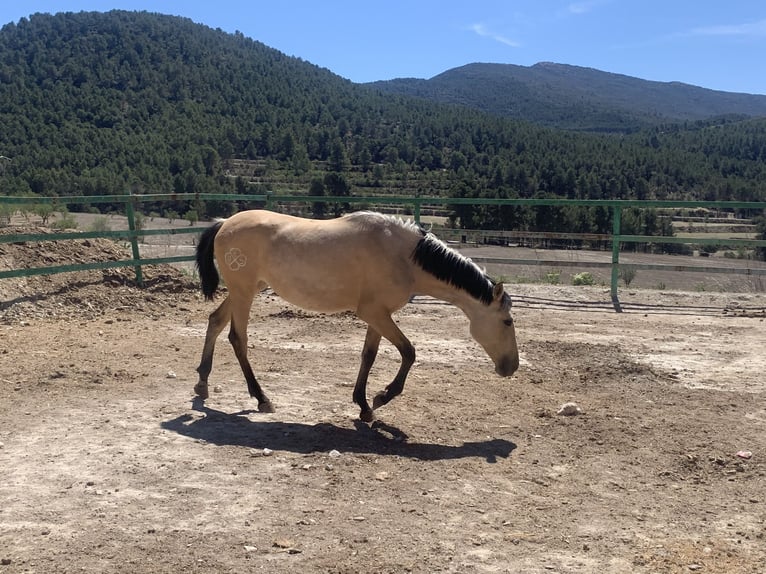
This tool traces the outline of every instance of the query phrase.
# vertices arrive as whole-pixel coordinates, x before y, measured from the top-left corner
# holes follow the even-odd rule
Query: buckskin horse
[[[519,359],[513,320],[510,313],[511,299],[501,283],[495,283],[474,263],[413,222],[373,212],[355,212],[333,220],[311,220],[263,210],[248,210],[216,222],[202,233],[195,252],[204,298],[212,300],[219,283],[219,270],[229,293],[209,318],[195,392],[202,399],[208,398],[208,378],[211,371],[216,340],[226,325],[230,323],[229,339],[245,377],[250,395],[257,399],[260,412],[273,412],[273,406],[257,381],[247,357],[247,326],[254,295],[270,286],[284,300],[305,309],[325,313],[352,311],[368,325],[352,400],[361,408],[360,419],[371,423],[374,410],[386,404],[403,391],[406,377],[415,360],[414,347],[392,319],[392,314],[408,303],[413,295],[428,295],[454,305],[463,311],[470,323],[470,333],[494,362],[496,374],[504,377],[512,375],[518,369]],[[366,394],[368,377],[377,355],[382,336],[391,342],[401,354],[401,364],[393,381],[375,396],[371,409]]]

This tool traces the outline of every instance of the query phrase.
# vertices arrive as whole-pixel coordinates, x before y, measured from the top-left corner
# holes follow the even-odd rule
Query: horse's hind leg
[[[214,350],[217,338],[230,319],[230,300],[228,296],[221,304],[209,317],[204,346],[200,364],[197,369],[199,376],[199,380],[193,389],[200,398],[205,399],[209,397],[208,384],[208,378],[212,368]]]
[[[247,383],[249,394],[258,400],[259,412],[274,412],[273,406],[259,385],[247,357],[247,326],[250,309],[252,304],[253,294],[245,297],[238,297],[232,301],[231,320],[231,327],[228,338],[233,348]]]

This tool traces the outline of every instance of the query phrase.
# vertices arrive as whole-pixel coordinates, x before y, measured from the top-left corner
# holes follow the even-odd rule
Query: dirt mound
[[[137,284],[134,269],[130,267],[61,273],[48,275],[0,279],[0,322],[9,323],[46,318],[92,318],[106,314],[116,309],[134,308],[150,315],[160,314],[184,301],[197,297],[198,283],[194,277],[170,265],[143,266],[143,288]],[[107,239],[76,239],[72,240],[7,243],[0,243],[0,270],[23,269],[62,265],[124,260],[133,258],[129,247],[124,243]],[[0,229],[0,235],[17,234],[50,234],[50,229],[39,227]]]

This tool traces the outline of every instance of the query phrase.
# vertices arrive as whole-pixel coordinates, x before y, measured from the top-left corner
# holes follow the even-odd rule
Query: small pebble
[[[177,376],[175,372],[171,370],[167,372],[166,378],[170,379],[174,379],[178,377]]]
[[[573,402],[569,402],[562,405],[558,411],[557,410],[557,415],[568,416],[573,416],[582,414],[582,409],[577,404]]]
[[[273,542],[273,546],[278,548],[287,549],[293,547],[293,542],[288,539],[284,538],[279,538],[281,539],[277,539]]]

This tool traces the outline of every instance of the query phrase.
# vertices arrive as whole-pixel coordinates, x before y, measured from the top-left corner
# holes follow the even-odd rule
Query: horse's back
[[[312,220],[266,211],[252,210],[238,213],[225,221],[216,238],[216,256],[227,284],[241,285],[244,290],[270,285],[282,298],[302,307],[322,311],[356,310],[361,299],[375,297],[388,307],[398,308],[407,301],[412,281],[410,256],[417,240],[415,228],[389,217],[373,213],[357,213],[331,220]]]

